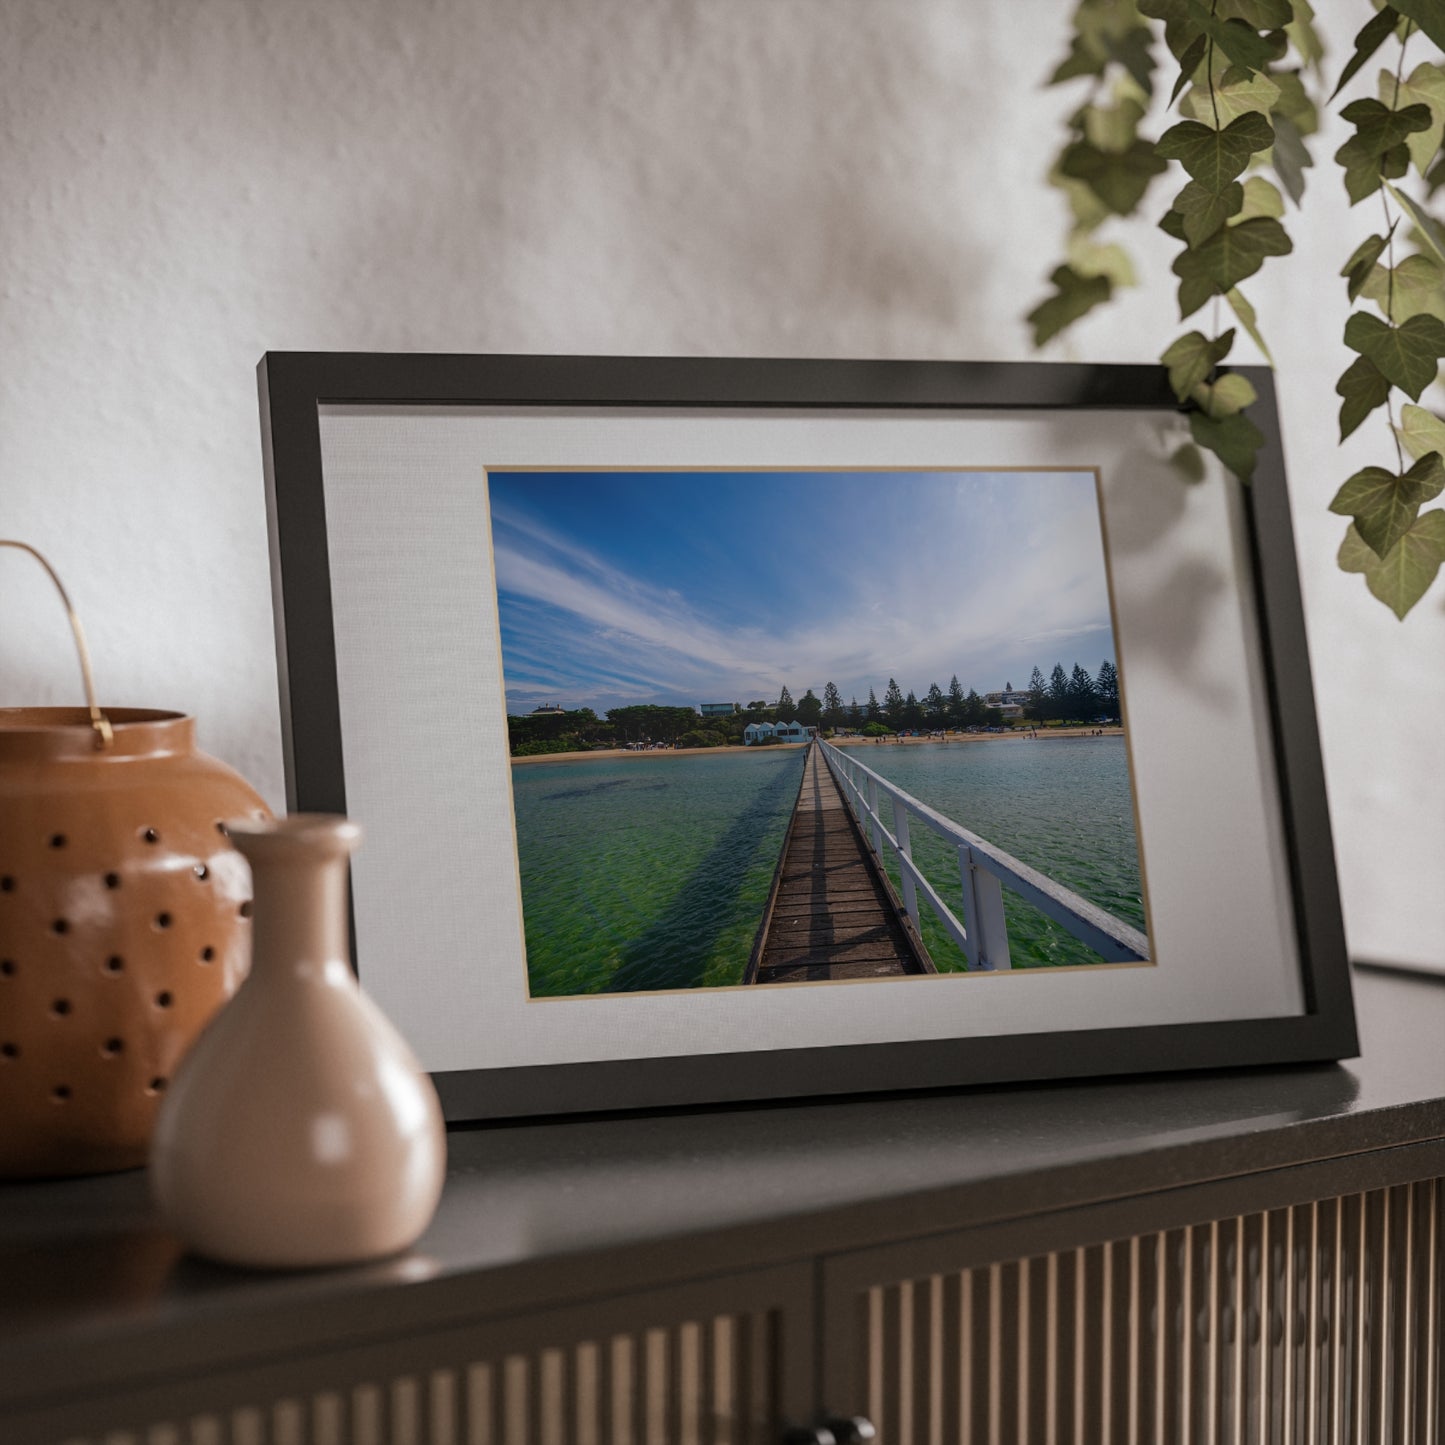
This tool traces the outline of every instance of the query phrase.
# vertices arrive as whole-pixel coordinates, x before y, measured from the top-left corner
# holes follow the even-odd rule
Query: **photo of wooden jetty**
[[[530,997],[991,974],[1029,969],[1149,963],[1147,913],[1094,474],[1090,471],[896,473],[492,473],[489,486]],[[899,557],[904,542],[915,565],[885,588],[859,556]],[[779,545],[789,517],[810,526],[812,555]]]

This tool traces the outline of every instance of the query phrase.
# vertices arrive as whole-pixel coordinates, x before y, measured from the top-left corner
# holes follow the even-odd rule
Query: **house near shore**
[[[816,735],[817,729],[795,721],[774,723],[764,721],[749,723],[743,731],[743,741],[746,746],[768,739],[789,743],[806,743]]]
[[[1018,719],[1022,718],[1031,700],[1031,693],[1026,690],[1015,690],[1009,683],[1004,690],[997,692],[989,692],[984,695],[984,703],[991,707],[997,707],[1005,720]]]

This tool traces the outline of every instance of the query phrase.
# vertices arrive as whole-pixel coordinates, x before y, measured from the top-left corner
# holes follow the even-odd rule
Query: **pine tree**
[[[829,681],[825,686],[823,704],[823,723],[826,728],[836,729],[842,726],[844,721],[843,708],[839,692],[833,682]]]
[[[1093,678],[1081,665],[1075,663],[1069,684],[1069,694],[1072,715],[1078,719],[1088,721],[1098,713],[1098,705]]]
[[[964,702],[964,715],[966,724],[972,726],[982,725],[985,719],[986,707],[983,699],[976,689],[970,688]]]
[[[1046,684],[1041,670],[1036,665],[1032,671],[1029,687],[1030,699],[1027,708],[1027,715],[1034,721],[1044,721],[1046,698]]]
[[[876,697],[874,689],[870,686],[865,721],[870,723],[880,721],[881,709]]]
[[[902,715],[903,727],[914,730],[921,730],[925,721],[925,715],[923,706],[919,701],[914,692],[910,689],[903,704]]]
[[[1062,720],[1068,716],[1069,698],[1069,682],[1061,663],[1056,663],[1052,671],[1048,688],[1048,701],[1047,705],[1049,717]]]
[[[861,729],[864,719],[863,710],[860,706],[854,694],[851,699],[848,716],[849,726],[855,729]]]
[[[1117,671],[1113,662],[1106,659],[1101,664],[1094,684],[1101,712],[1110,717],[1117,717],[1119,713],[1119,699]]]
[[[796,718],[797,710],[788,688],[785,684],[781,690],[775,710],[779,721],[790,722]]]
[[[948,724],[955,728],[963,727],[965,720],[965,695],[956,673],[951,679],[948,692],[947,716]]]
[[[895,730],[902,726],[904,698],[897,681],[890,677],[883,702],[883,710],[888,722]]]
[[[805,726],[818,727],[820,724],[824,706],[809,687],[797,705],[796,712],[796,719]]]
[[[947,722],[948,699],[936,682],[930,685],[925,701],[926,722],[931,729],[943,729]]]

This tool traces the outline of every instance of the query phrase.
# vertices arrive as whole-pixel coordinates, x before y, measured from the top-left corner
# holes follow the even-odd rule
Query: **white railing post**
[[[968,970],[976,970],[981,967],[979,909],[975,888],[976,870],[971,859],[971,851],[968,845],[960,843],[956,849],[959,863],[965,935],[964,951]]]
[[[893,800],[894,831],[901,857],[899,866],[904,907],[916,930],[921,933],[916,885],[909,869],[901,859],[912,861],[908,814],[907,806],[896,795]]]
[[[1148,960],[1150,943],[1142,932],[968,831],[829,744],[823,752],[844,795],[880,864],[884,863],[883,841],[899,853],[904,904],[915,927],[919,927],[920,894],[947,935],[961,949],[969,969],[1003,970],[1012,968],[1002,890],[1010,887],[1018,897],[1111,962]],[[912,862],[911,821],[929,828],[956,849],[959,865],[962,919]],[[886,793],[892,805],[893,833],[889,832],[879,813],[879,793]]]
[[[971,906],[966,927],[978,959],[969,958],[970,967],[976,966],[985,971],[1009,970],[1011,965],[1001,879],[991,871],[980,866],[974,861],[971,847],[961,844],[959,851],[964,883],[965,896]]]

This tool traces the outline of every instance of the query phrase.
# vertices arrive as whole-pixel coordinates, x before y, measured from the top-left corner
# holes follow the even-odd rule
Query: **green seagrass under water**
[[[756,936],[801,778],[803,748],[677,756],[666,755],[513,765],[513,779],[531,996],[738,985]],[[1144,915],[1125,746],[1121,738],[1014,740],[858,748],[854,756],[951,818],[1142,930]],[[1098,962],[1096,955],[1006,891],[1005,904],[1015,968]],[[915,824],[915,858],[955,910],[958,891],[953,855]],[[961,969],[964,961],[924,909],[923,936],[940,971]]]
[[[530,989],[533,997],[739,984],[758,929],[801,779],[803,747],[705,755],[651,756],[512,766]]]

